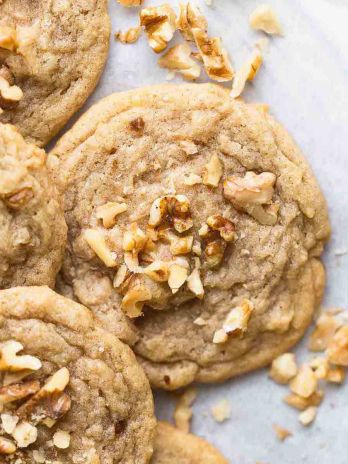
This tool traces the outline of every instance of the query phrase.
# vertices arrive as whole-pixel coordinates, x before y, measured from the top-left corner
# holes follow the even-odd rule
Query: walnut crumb
[[[143,29],[139,26],[135,26],[137,27],[132,27],[130,28],[126,31],[119,31],[115,33],[115,39],[119,41],[124,44],[132,44],[136,42],[139,38]]]
[[[205,166],[203,171],[202,180],[205,185],[212,187],[216,187],[218,186],[223,173],[223,166],[221,161],[217,154],[213,154],[209,161]]]
[[[158,62],[161,67],[172,70],[181,74],[185,79],[190,80],[196,80],[200,75],[201,71],[200,67],[191,57],[191,51],[190,46],[186,43],[176,45],[171,48],[163,55],[159,58]]]
[[[308,398],[317,390],[318,380],[312,368],[308,365],[304,364],[299,370],[296,376],[291,380],[290,384],[290,388],[292,392],[304,398]]]
[[[223,422],[228,419],[230,418],[230,404],[228,400],[226,399],[222,399],[215,405],[211,408],[211,413],[215,421],[219,423]]]
[[[277,437],[280,441],[284,441],[285,440],[289,437],[293,435],[293,433],[287,429],[280,426],[276,424],[274,424],[273,427],[273,429]]]
[[[313,406],[310,406],[310,407],[306,409],[299,414],[299,421],[303,426],[307,426],[311,424],[315,419],[317,414],[317,407]]]
[[[270,377],[275,381],[281,384],[285,384],[289,382],[297,373],[297,366],[294,354],[290,353],[286,353],[282,355],[273,360],[269,374]]]
[[[271,35],[282,35],[282,28],[279,20],[275,12],[270,5],[264,4],[257,7],[251,14],[249,20],[250,26],[254,29],[263,31]]]
[[[145,27],[145,29],[150,47],[157,53],[159,53],[165,49],[168,43],[173,37],[176,27],[176,16],[174,11],[169,4],[163,4],[163,5],[152,7],[142,9],[140,13],[140,24]]]
[[[235,98],[239,97],[242,93],[245,87],[247,81],[252,81],[255,77],[259,70],[262,64],[263,60],[262,52],[259,48],[255,48],[250,57],[237,72],[234,77],[231,93],[231,97]]]

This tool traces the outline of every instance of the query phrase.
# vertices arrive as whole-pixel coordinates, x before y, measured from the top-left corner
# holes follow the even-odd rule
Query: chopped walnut
[[[328,346],[327,351],[328,356],[330,363],[338,365],[348,367],[348,325],[340,327],[331,340]]]
[[[192,173],[191,173],[186,177],[185,177],[184,181],[185,185],[191,186],[195,185],[203,183],[202,182],[202,177],[196,174]]]
[[[313,406],[310,406],[299,414],[299,421],[302,425],[307,426],[311,424],[314,420],[317,414],[317,407]]]
[[[173,37],[176,27],[176,16],[174,11],[169,4],[164,4],[160,6],[152,7],[142,9],[140,13],[140,24],[145,27],[150,47],[157,53],[159,53],[165,49],[168,43]]]
[[[182,195],[170,195],[161,197],[154,201],[150,209],[149,226],[156,227],[167,221],[172,224],[177,232],[182,233],[192,228],[193,224],[191,215],[189,202],[186,196]]]
[[[118,269],[115,275],[113,282],[113,287],[115,288],[119,288],[125,281],[130,275],[129,271],[126,265],[124,264],[122,264]]]
[[[133,252],[137,253],[144,249],[148,241],[148,236],[138,227],[137,223],[132,223],[129,229],[124,233],[123,240],[123,250],[126,251]]]
[[[259,6],[254,10],[250,16],[249,21],[252,28],[257,30],[261,30],[271,35],[282,35],[282,28],[278,18],[276,14],[270,5],[264,4]]]
[[[341,384],[344,382],[345,378],[345,370],[340,366],[330,366],[327,373],[326,378],[327,381],[331,383]]]
[[[311,406],[318,406],[322,401],[324,396],[324,392],[320,390],[315,392],[307,398],[305,398],[296,394],[292,393],[289,394],[283,398],[284,402],[288,404],[290,406],[297,409],[302,411]]]
[[[175,45],[175,46],[171,48],[163,55],[159,58],[158,62],[161,67],[180,73],[185,79],[190,80],[196,80],[200,75],[201,71],[200,67],[191,57],[191,51],[190,46],[186,43]]]
[[[19,420],[18,416],[17,416],[10,414],[3,413],[2,415],[1,413],[1,423],[2,427],[7,434],[12,435],[13,432]]]
[[[25,448],[36,441],[38,432],[36,427],[29,423],[30,422],[23,422],[19,423],[15,428],[12,434],[13,437],[17,443],[18,447],[21,448]]]
[[[180,10],[178,18],[176,23],[177,27],[181,32],[185,39],[189,41],[193,41],[194,39],[192,32],[192,28],[197,28],[206,32],[208,25],[206,18],[204,17],[196,6],[192,6],[189,2],[186,4],[180,2]]]
[[[116,223],[116,216],[126,211],[127,211],[128,207],[126,203],[108,202],[107,203],[98,207],[96,211],[96,218],[101,219],[105,228],[109,228],[113,227]]]
[[[234,72],[230,60],[226,51],[222,45],[222,40],[218,37],[210,38],[205,31],[199,28],[192,28],[192,33],[202,59],[207,74],[211,79],[220,82],[229,81],[233,78]]]
[[[122,5],[126,7],[134,7],[139,6],[141,5],[143,0],[118,0],[118,2]]]
[[[308,398],[317,390],[318,380],[310,366],[304,364],[299,370],[297,374],[290,383],[290,388],[292,392],[304,398]]]
[[[117,262],[112,251],[108,247],[106,243],[105,237],[102,231],[95,229],[86,229],[84,232],[84,237],[86,241],[90,247],[95,253],[104,263],[108,267],[113,267],[117,266]]]
[[[60,449],[67,449],[70,445],[70,435],[68,432],[61,430],[57,430],[53,436],[53,442],[54,446]]]
[[[198,317],[192,322],[195,324],[199,326],[204,326],[208,324],[208,322],[204,319],[202,317]]]
[[[0,49],[4,49],[9,51],[14,52],[16,51],[18,46],[17,35],[16,31],[13,27],[3,26],[0,26]]]
[[[231,93],[231,97],[235,98],[239,97],[242,93],[248,80],[253,80],[260,68],[262,64],[263,60],[262,54],[259,48],[255,48],[250,57],[237,72],[234,77]]]
[[[164,282],[168,281],[169,277],[169,263],[164,261],[155,261],[143,269],[143,273],[149,277],[156,282]]]
[[[188,288],[197,298],[202,299],[204,296],[204,289],[203,284],[201,278],[199,269],[195,268],[189,276],[188,275],[187,282],[187,286]],[[197,325],[197,320],[195,322]]]
[[[219,239],[208,240],[207,244],[205,245],[204,252],[204,260],[206,264],[209,269],[213,269],[219,266],[223,260],[225,251],[227,246],[224,240],[219,238]]]
[[[233,242],[236,238],[235,227],[233,223],[228,219],[220,215],[214,215],[207,218],[207,224],[211,229],[219,232],[221,237],[227,242]]]
[[[124,44],[132,44],[136,42],[139,38],[142,30],[140,26],[135,26],[137,27],[132,27],[130,28],[126,31],[119,31],[115,33],[115,39],[119,41]]]
[[[281,384],[285,384],[289,382],[297,373],[297,366],[294,353],[286,353],[282,355],[273,360],[270,371],[269,376],[275,381]]]
[[[129,289],[122,299],[121,308],[125,313],[128,317],[133,318],[139,317],[142,313],[143,307],[147,301],[151,300],[152,294],[150,290],[145,285],[139,284]]]
[[[11,340],[0,345],[0,371],[4,371],[15,372],[23,370],[30,370],[35,371],[41,368],[42,365],[40,360],[34,356],[26,355],[16,355],[23,350],[23,345],[17,341]]]
[[[168,284],[171,289],[173,294],[177,293],[182,286],[183,286],[186,281],[188,277],[189,271],[188,267],[181,264],[174,263],[169,266],[169,273]]]
[[[310,350],[315,352],[320,351],[324,351],[328,346],[331,340],[339,326],[338,322],[332,315],[328,314],[323,314],[317,319],[315,329],[310,336],[309,347]]]
[[[273,429],[277,437],[280,441],[284,441],[285,440],[289,437],[293,435],[291,431],[276,424],[274,424],[273,427]]]
[[[228,400],[227,399],[223,399],[211,408],[211,411],[212,415],[216,422],[220,423],[230,418],[230,404]]]
[[[181,237],[175,237],[177,238],[171,240],[170,250],[173,256],[175,256],[183,254],[187,254],[191,252],[193,244],[193,236],[185,236]]]
[[[223,166],[217,154],[213,154],[211,158],[204,168],[203,173],[202,180],[205,185],[212,187],[216,187],[218,186],[223,173]]]
[[[175,407],[174,414],[174,419],[176,427],[186,433],[190,431],[190,421],[192,417],[192,409],[191,407],[197,396],[197,390],[194,388],[189,388],[181,395]]]
[[[7,80],[4,77],[0,76],[0,102],[1,106],[5,106],[14,104],[20,101],[23,97],[23,92],[18,86],[14,85],[11,86]]]
[[[226,332],[222,329],[218,329],[218,330],[214,332],[213,339],[213,343],[216,344],[220,344],[224,343],[228,340],[228,336]]]
[[[321,379],[326,379],[329,369],[329,363],[327,358],[325,357],[315,357],[317,358],[313,358],[309,363],[310,368],[311,367],[315,374],[318,380]]]
[[[274,225],[277,220],[277,210],[269,210],[264,206],[271,202],[274,192],[274,185],[277,177],[272,173],[268,172],[264,172],[260,174],[256,174],[253,172],[247,171],[244,177],[232,176],[227,179],[224,183],[224,189],[223,193],[226,199],[230,201],[236,209],[241,209],[243,210],[263,224],[268,225]]]
[[[0,403],[2,405],[17,401],[25,398],[36,393],[40,388],[40,383],[37,381],[30,381],[22,383],[14,384],[0,387]]]
[[[254,307],[251,301],[244,299],[239,306],[234,307],[228,314],[223,324],[223,329],[227,335],[232,336],[238,335],[241,336],[247,331],[248,325],[249,320]]]

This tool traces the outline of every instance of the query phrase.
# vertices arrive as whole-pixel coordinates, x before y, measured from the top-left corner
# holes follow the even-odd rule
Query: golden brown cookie
[[[157,431],[154,449],[154,454],[150,464],[228,464],[228,461],[222,456],[220,452],[207,442],[201,438],[194,435],[183,432],[165,422],[158,422]]]
[[[108,52],[110,27],[106,0],[3,0],[0,4],[0,107],[4,110],[0,117],[1,122],[15,124],[27,140],[43,147],[64,125],[69,119],[82,105],[95,88],[105,64]],[[1,94],[2,87],[6,86],[6,82],[19,88],[23,94],[22,98],[12,99]]]
[[[0,123],[0,289],[18,285],[54,285],[56,276],[62,262],[66,241],[66,227],[64,215],[56,189],[47,171],[46,164],[46,155],[44,151],[33,144],[26,143],[15,127]]]
[[[43,462],[71,464],[83,463],[88,464],[146,464],[150,460],[156,423],[153,414],[153,401],[148,381],[130,349],[111,334],[97,326],[91,312],[82,306],[62,297],[46,287],[20,287],[0,291],[0,397],[1,401],[0,460],[3,464],[17,463],[30,464]]]
[[[60,289],[91,308],[108,327],[131,344],[154,386],[174,389],[194,381],[209,382],[219,381],[262,366],[295,343],[303,334],[322,295],[326,277],[319,258],[330,231],[325,201],[310,168],[290,136],[268,113],[263,105],[253,105],[231,99],[227,90],[216,85],[192,84],[150,87],[109,96],[91,108],[59,142],[49,157],[50,166],[66,202],[66,218],[69,228],[68,246]],[[134,321],[133,333],[126,316]]]

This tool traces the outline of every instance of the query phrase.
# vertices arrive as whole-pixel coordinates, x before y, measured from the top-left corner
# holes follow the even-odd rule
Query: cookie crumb
[[[307,426],[311,424],[315,419],[317,414],[317,407],[313,406],[311,406],[299,414],[299,421],[303,426]]]
[[[211,413],[213,417],[216,422],[221,423],[229,419],[230,417],[230,405],[229,400],[225,399],[222,399],[215,405],[211,408]]]

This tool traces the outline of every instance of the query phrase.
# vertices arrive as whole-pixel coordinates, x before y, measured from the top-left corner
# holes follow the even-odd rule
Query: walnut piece
[[[169,195],[156,199],[153,203],[150,210],[149,220],[148,222],[151,227],[156,227],[167,221],[172,224],[177,232],[182,233],[192,228],[193,224],[190,209],[189,201],[185,195]]]
[[[16,51],[18,46],[17,35],[16,31],[14,28],[2,25],[1,27],[0,25],[0,49],[4,49],[9,51],[14,52]]]
[[[68,432],[61,430],[57,430],[53,436],[53,442],[54,446],[60,449],[67,449],[70,445],[70,435]]]
[[[105,237],[102,231],[95,229],[86,229],[83,234],[86,241],[90,247],[95,253],[103,262],[107,267],[114,267],[118,265],[116,261],[113,253],[108,247],[106,243]]]
[[[164,282],[168,281],[169,275],[169,267],[170,263],[169,262],[161,261],[158,260],[145,267],[142,272],[156,282]]]
[[[148,239],[147,235],[138,227],[137,223],[133,222],[130,226],[129,230],[126,231],[123,236],[123,242],[122,246],[124,251],[128,252],[138,253],[145,248],[147,243]]]
[[[218,215],[209,216],[206,222],[209,227],[214,231],[218,231],[222,239],[223,239],[227,242],[233,242],[236,238],[235,227],[233,223],[228,219],[222,216],[217,214]]]
[[[330,366],[327,373],[326,378],[327,381],[332,383],[341,384],[344,382],[346,374],[345,375],[345,370],[340,366]]]
[[[204,30],[197,28],[192,28],[192,33],[200,55],[203,61],[204,67],[208,76],[213,80],[220,82],[230,81],[233,77],[234,73],[230,60],[227,53],[222,44],[221,38],[217,37],[210,38]]]
[[[4,106],[13,104],[19,102],[23,97],[23,92],[18,86],[14,85],[11,86],[7,80],[4,77],[0,76],[0,102],[1,106]]]
[[[173,294],[177,293],[187,280],[189,272],[188,266],[183,265],[178,263],[174,263],[169,266],[169,271],[168,284]]]
[[[203,184],[212,187],[216,187],[218,186],[223,173],[223,166],[217,154],[214,153],[209,161],[205,166],[203,171],[202,180]]]
[[[224,400],[221,400],[215,405],[211,408],[211,413],[213,417],[216,422],[221,423],[230,418],[230,404],[228,400],[226,399],[222,399]]]
[[[208,324],[208,322],[201,317],[197,317],[193,322],[195,324],[199,326],[204,326]]]
[[[177,237],[172,239],[171,242],[170,246],[170,250],[173,256],[175,256],[183,254],[187,254],[191,252],[193,244],[193,236],[184,236],[182,237]]]
[[[218,330],[214,332],[213,339],[213,343],[216,344],[220,344],[224,343],[228,340],[228,336],[226,332],[222,329],[218,329]]]
[[[129,289],[123,298],[121,304],[121,308],[125,313],[128,317],[133,318],[139,317],[142,313],[143,307],[146,301],[150,301],[152,297],[152,293],[145,285],[139,284]]]
[[[114,226],[116,222],[116,216],[126,211],[127,211],[128,207],[126,203],[108,202],[107,203],[98,207],[96,211],[96,218],[101,219],[105,228],[110,228]]]
[[[197,79],[200,75],[201,71],[200,67],[191,57],[192,52],[189,45],[186,43],[176,45],[171,48],[163,55],[159,58],[158,62],[159,66],[180,73],[185,79],[189,80],[193,80]]]
[[[179,15],[176,23],[178,30],[180,30],[185,39],[189,41],[193,41],[194,39],[192,32],[192,28],[197,28],[203,30],[205,33],[207,30],[208,24],[206,19],[201,13],[197,6],[192,6],[189,2],[187,4],[181,3],[179,4],[180,10]]]
[[[245,87],[247,81],[253,80],[259,70],[261,66],[263,61],[263,57],[259,48],[255,48],[250,57],[236,73],[234,77],[231,93],[231,97],[235,98],[239,97],[242,93]]]
[[[115,39],[119,41],[124,44],[132,44],[136,42],[139,38],[141,34],[142,30],[140,26],[135,26],[137,27],[132,27],[130,28],[126,31],[119,31],[115,33]]]
[[[310,336],[309,349],[314,352],[323,351],[328,348],[328,346],[331,340],[339,326],[338,322],[333,316],[329,314],[323,314],[317,319],[315,329]]]
[[[18,400],[23,399],[27,397],[36,393],[40,389],[40,385],[39,381],[27,381],[29,382],[20,383],[4,386],[0,388],[0,404],[2,405],[17,401]]]
[[[297,366],[294,353],[285,353],[273,360],[269,374],[270,377],[275,381],[281,384],[287,384],[297,373]]]
[[[332,338],[327,349],[328,358],[331,363],[336,365],[348,367],[348,326],[341,326]]]
[[[16,426],[12,434],[12,435],[16,442],[19,448],[25,448],[36,441],[38,433],[37,428],[28,422],[23,421]]]
[[[165,49],[168,43],[173,37],[176,27],[176,16],[174,11],[169,4],[163,4],[163,5],[152,7],[142,9],[140,13],[140,24],[145,27],[145,29],[150,47],[157,53],[159,53]]]
[[[274,424],[273,427],[273,429],[277,437],[280,441],[284,441],[287,438],[293,435],[291,431],[276,424]]]
[[[307,426],[311,424],[314,420],[317,414],[317,407],[313,406],[311,406],[309,407],[299,414],[299,421],[302,425]]]
[[[274,185],[277,177],[272,173],[268,172],[264,172],[260,174],[256,174],[251,171],[247,171],[244,177],[234,176],[229,177],[224,183],[224,188],[223,193],[224,197],[230,201],[236,209],[240,209],[245,211],[261,223],[265,225],[274,225],[277,220],[277,208],[269,209],[274,205],[270,205],[274,192]],[[267,210],[266,204],[269,206]]]
[[[41,368],[42,365],[40,360],[34,356],[26,355],[18,355],[16,354],[23,350],[23,345],[17,341],[11,340],[4,343],[0,345],[0,371],[4,371],[15,372],[23,370],[30,370],[35,371]]]
[[[1,413],[1,424],[4,430],[7,434],[12,435],[13,432],[19,420],[18,416],[17,416],[10,414],[3,413],[2,415]]]
[[[14,454],[16,451],[16,446],[14,442],[10,440],[0,436],[0,456],[3,454],[7,455]]]
[[[318,383],[318,379],[312,369],[309,365],[302,365],[297,374],[290,383],[290,388],[292,392],[304,398],[308,398],[316,391]]]
[[[282,28],[278,18],[276,14],[270,5],[264,4],[257,7],[251,14],[249,20],[250,25],[253,29],[257,30],[261,30],[271,35],[282,35]]]
[[[118,2],[122,5],[126,7],[134,7],[139,6],[141,5],[143,0],[118,0]]]
[[[200,274],[199,268],[195,268],[189,276],[188,275],[187,282],[187,286],[188,288],[197,298],[202,299],[204,296],[204,289]],[[201,324],[197,323],[197,319],[193,322],[199,325]]]
[[[192,409],[191,407],[195,400],[197,396],[197,390],[194,388],[189,388],[182,394],[176,404],[174,412],[174,419],[176,427],[181,430],[187,433],[190,431],[190,421],[192,417]]]
[[[324,396],[324,392],[320,390],[315,392],[307,398],[303,398],[303,397],[293,393],[291,393],[287,395],[283,398],[283,401],[292,407],[302,411],[306,409],[311,406],[318,406],[322,401]]]
[[[227,335],[232,336],[243,336],[247,329],[249,320],[254,309],[254,306],[252,302],[246,299],[244,299],[239,306],[234,307],[228,314],[223,324],[223,329]]]

